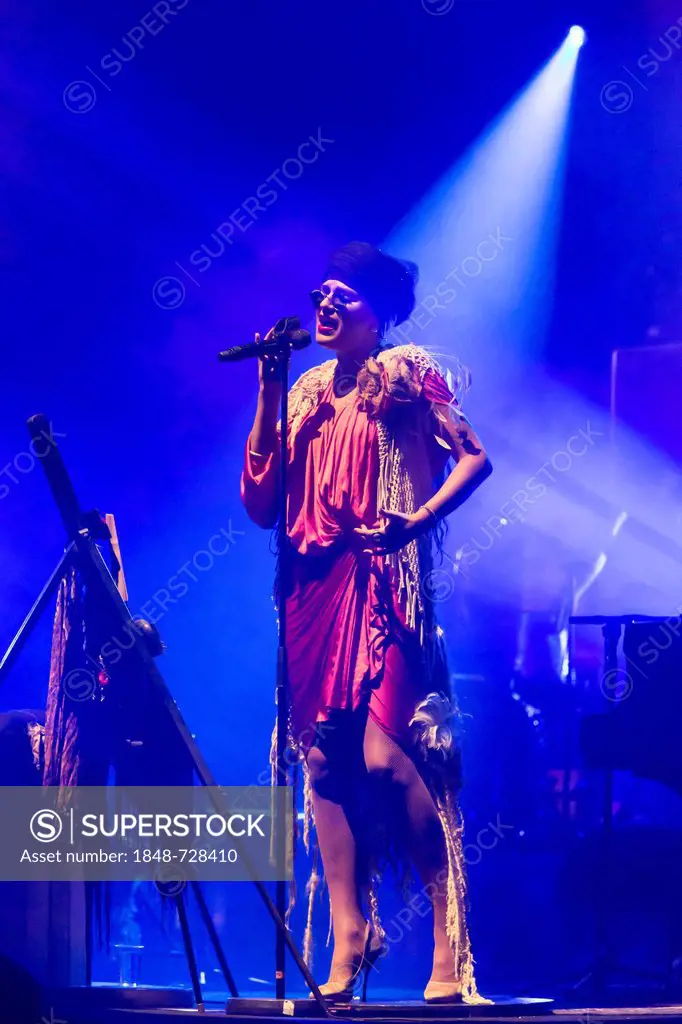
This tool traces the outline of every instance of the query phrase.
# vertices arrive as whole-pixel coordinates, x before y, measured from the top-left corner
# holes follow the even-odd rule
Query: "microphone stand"
[[[289,697],[287,648],[286,597],[289,580],[290,553],[287,534],[289,366],[292,349],[301,347],[300,322],[297,317],[285,317],[277,322],[273,337],[267,344],[267,352],[277,356],[276,363],[278,380],[281,386],[281,412],[278,513],[277,532],[278,558],[278,637],[275,700],[276,704],[276,729],[275,746],[277,787],[287,786],[288,774],[285,755],[287,746]],[[278,879],[275,884],[274,918],[276,927],[275,952],[275,1014],[291,1016],[295,1002],[286,998],[286,952],[288,948],[317,1005],[315,1014],[309,1000],[305,1000],[304,1016],[332,1017],[331,1012],[312,975],[296,946],[286,925],[287,897],[286,882]],[[226,1013],[247,1016],[262,1016],[263,1012],[273,1014],[273,1009],[268,1000],[233,998],[227,1004]],[[276,801],[273,819],[273,845],[276,856],[281,856],[280,864],[286,863],[286,817],[282,817]],[[264,349],[255,350],[245,345],[244,356],[259,355]]]
[[[278,519],[277,526],[278,577],[278,636],[275,701],[276,705],[276,731],[275,746],[277,786],[286,786],[288,781],[288,768],[285,755],[287,746],[289,717],[289,687],[288,670],[286,596],[289,589],[291,556],[287,528],[289,409],[289,366],[292,349],[292,334],[299,326],[299,318],[287,317],[277,322],[275,335],[267,350],[276,353],[279,382],[281,386],[280,424]],[[285,955],[287,946],[284,921],[287,909],[286,881],[277,880],[275,892],[275,905],[283,927],[276,929],[275,960],[275,999],[284,1001],[286,997]],[[274,835],[273,845],[277,856],[281,857],[280,863],[285,863],[287,838],[284,820],[275,801],[276,811],[273,821]],[[321,1012],[328,1016],[329,1011],[306,965],[298,964]]]
[[[287,647],[286,595],[288,590],[290,553],[288,547],[287,516],[288,474],[288,410],[289,364],[291,353],[291,345],[287,334],[283,331],[279,344],[279,357],[277,362],[281,387],[281,415],[279,481],[279,511],[277,529],[278,573],[278,638],[275,700],[276,704],[276,786],[287,785],[287,768],[285,754],[287,743],[289,699]],[[283,930],[276,929],[275,967],[275,999],[285,999],[286,984],[285,971],[285,944]],[[279,863],[285,864],[287,838],[278,810],[274,819],[276,857],[282,856]],[[275,905],[281,920],[285,923],[286,907],[286,882],[280,879],[276,883]]]

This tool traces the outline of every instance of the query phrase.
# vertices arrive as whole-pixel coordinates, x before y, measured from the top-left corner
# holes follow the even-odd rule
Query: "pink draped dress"
[[[316,723],[327,719],[333,710],[357,710],[367,702],[370,715],[383,731],[408,750],[411,742],[409,726],[416,704],[426,696],[419,637],[406,625],[395,573],[383,557],[363,552],[352,531],[359,525],[374,526],[378,521],[377,484],[379,473],[378,423],[359,407],[357,391],[337,397],[332,380],[294,437],[290,450],[287,527],[293,562],[286,598],[292,727],[294,738],[304,749],[312,745]],[[265,528],[273,525],[276,513],[278,481],[278,455],[253,455],[247,442],[241,485],[242,500],[251,519]],[[449,403],[453,398],[442,376],[429,369],[424,377],[421,401]],[[433,478],[442,472],[449,454],[434,440],[429,452]]]

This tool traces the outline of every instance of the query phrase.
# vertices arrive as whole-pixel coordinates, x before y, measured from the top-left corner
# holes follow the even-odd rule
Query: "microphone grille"
[[[296,350],[302,349],[311,344],[312,340],[311,334],[307,330],[301,329],[296,329],[290,332],[290,339],[291,347]]]

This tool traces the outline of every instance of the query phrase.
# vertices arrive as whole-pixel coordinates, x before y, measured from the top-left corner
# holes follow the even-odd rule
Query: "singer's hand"
[[[281,391],[278,362],[279,358],[275,353],[261,355],[258,360],[260,393],[270,401],[279,402]],[[266,335],[264,340],[269,341],[274,333],[274,326]],[[260,334],[256,333],[254,338],[257,343],[262,340]]]
[[[353,530],[359,542],[363,545],[362,550],[367,553],[384,555],[398,551],[411,541],[428,530],[433,521],[429,513],[422,509],[412,514],[407,514],[383,509],[379,511],[382,518],[375,526],[369,527],[363,525]]]

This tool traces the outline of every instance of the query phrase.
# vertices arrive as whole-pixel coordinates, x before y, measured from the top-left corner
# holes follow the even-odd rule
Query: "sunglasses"
[[[313,305],[316,309],[320,307],[325,299],[329,300],[329,304],[334,311],[338,313],[356,300],[355,298],[341,294],[336,296],[333,302],[329,295],[320,289],[315,289],[309,293]]]

